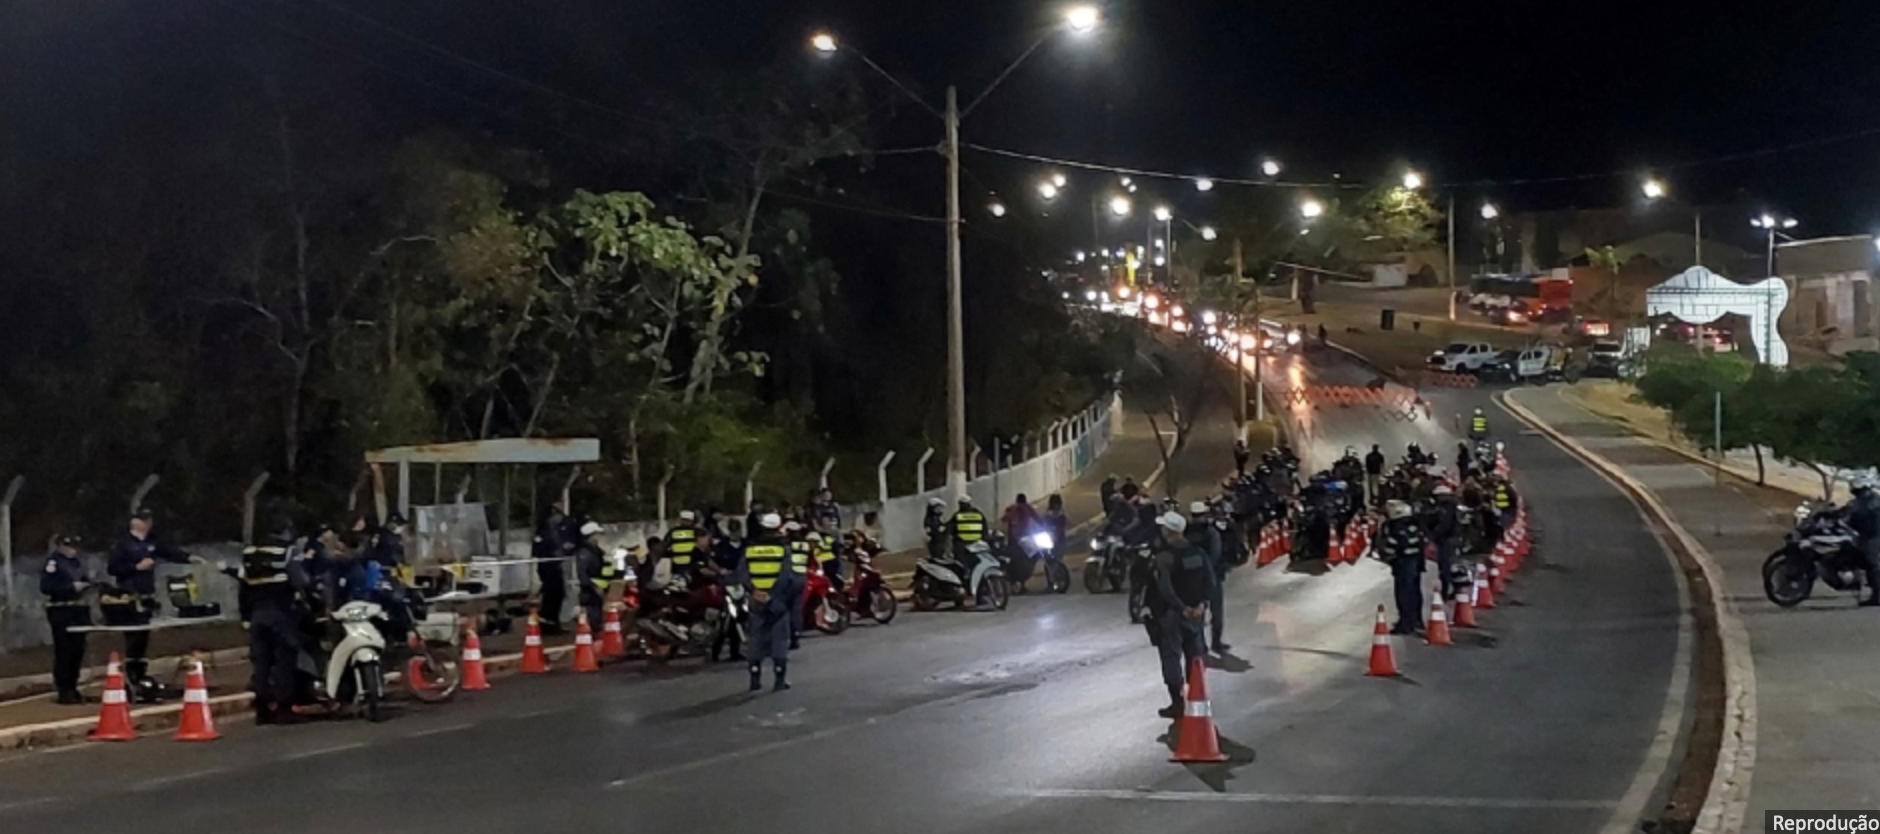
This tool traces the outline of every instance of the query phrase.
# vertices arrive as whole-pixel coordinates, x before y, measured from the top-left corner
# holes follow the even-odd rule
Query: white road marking
[[[295,761],[359,749],[369,746],[367,742],[362,741],[289,754],[282,757],[280,761]]]
[[[1546,810],[1569,811],[1603,810],[1613,808],[1617,803],[1605,800],[1561,800],[1506,798],[1419,796],[1368,796],[1313,794],[1223,793],[1179,791],[1062,789],[1021,791],[1016,795],[1038,799],[1079,799],[1183,803],[1331,805],[1444,808],[1479,810]]]
[[[61,801],[65,797],[55,796],[48,796],[30,799],[0,802],[0,813],[22,809]]]
[[[216,767],[152,778],[137,783],[131,786],[131,791],[149,791],[169,786],[181,782],[205,777],[225,772],[229,769],[225,767]]]
[[[420,738],[470,729],[477,725],[470,723],[463,723],[407,733],[406,738]]]

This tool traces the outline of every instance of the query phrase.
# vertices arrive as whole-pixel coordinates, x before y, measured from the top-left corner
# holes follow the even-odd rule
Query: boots
[[[1181,717],[1185,711],[1182,699],[1182,689],[1178,687],[1169,687],[1170,705],[1157,712],[1160,717],[1172,719]]]
[[[758,692],[762,690],[762,670],[761,663],[752,663],[749,667],[749,692]]]
[[[782,662],[774,662],[774,677],[773,692],[780,692],[788,690],[792,687],[787,681],[787,664]]]

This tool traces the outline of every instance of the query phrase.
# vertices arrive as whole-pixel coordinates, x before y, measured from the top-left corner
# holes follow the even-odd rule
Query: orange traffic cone
[[[102,698],[102,706],[97,726],[86,737],[92,741],[122,742],[134,740],[136,735],[132,722],[120,657],[116,651],[109,656],[106,681]]]
[[[1367,676],[1386,677],[1398,677],[1400,673],[1395,663],[1384,606],[1378,605],[1377,614]]]
[[[520,671],[525,674],[544,674],[550,670],[543,646],[538,613],[532,608],[530,615],[524,645],[523,657]]]
[[[1426,633],[1426,644],[1433,646],[1453,646],[1453,641],[1446,615],[1444,602],[1438,594],[1432,598],[1431,607],[1429,614]]]
[[[1478,565],[1474,575],[1474,585],[1476,593],[1475,606],[1481,610],[1492,610],[1496,608],[1493,584],[1488,579],[1488,573],[1482,566]]]
[[[1471,629],[1478,628],[1474,615],[1474,608],[1472,600],[1473,594],[1473,587],[1457,587],[1455,597],[1454,626],[1458,628],[1466,628]]]
[[[466,629],[466,636],[462,651],[462,664],[463,668],[461,688],[466,691],[485,691],[491,688],[487,678],[479,638],[473,624]]]
[[[1282,555],[1290,555],[1293,551],[1292,530],[1289,518],[1280,520],[1279,539],[1279,547]]]
[[[573,671],[580,673],[592,673],[600,671],[595,649],[593,635],[584,609],[578,616],[573,665]]]
[[[611,659],[623,658],[627,653],[617,604],[610,604],[606,609],[600,652],[601,657]]]
[[[214,729],[203,667],[200,661],[194,661],[186,682],[181,721],[173,741],[212,741],[219,738],[219,733]]]
[[[1497,594],[1504,593],[1508,578],[1505,568],[1507,560],[1498,547],[1498,551],[1491,555],[1489,567],[1490,584],[1493,592]]]
[[[413,656],[409,659],[404,673],[406,679],[413,689],[420,691],[429,691],[436,689],[434,685],[425,678],[424,671],[425,659],[421,651],[424,644],[415,632],[409,636],[408,644],[413,650]]]
[[[1205,685],[1205,666],[1201,657],[1191,660],[1184,714],[1178,721],[1178,744],[1170,761],[1181,763],[1213,763],[1226,761],[1227,757],[1221,752]]]

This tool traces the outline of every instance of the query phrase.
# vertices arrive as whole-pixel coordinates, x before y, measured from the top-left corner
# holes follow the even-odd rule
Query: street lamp
[[[1481,209],[1481,217],[1485,220],[1491,221],[1497,219],[1500,215],[1498,207],[1491,203],[1484,203]]]
[[[1767,213],[1751,220],[1751,226],[1767,231],[1768,237],[1767,262],[1768,277],[1776,277],[1775,253],[1778,237],[1788,237],[1781,232],[1798,227],[1799,221],[1791,217],[1780,217]]]
[[[1414,191],[1422,188],[1424,184],[1423,177],[1417,172],[1412,170],[1405,173],[1402,180],[1403,187],[1407,190]]]
[[[1131,213],[1132,207],[1131,202],[1126,196],[1118,195],[1111,198],[1109,202],[1109,209],[1114,216],[1121,217],[1126,217]]]
[[[1218,232],[1213,226],[1204,226],[1200,228],[1200,235],[1204,241],[1215,241],[1218,237]]]
[[[999,202],[992,202],[988,208],[989,212],[995,217],[1004,217],[1007,212],[1006,206]]]
[[[1166,206],[1159,206],[1154,209],[1154,216],[1157,221],[1165,223],[1170,222],[1173,217],[1172,210]]]
[[[1264,175],[1268,177],[1276,177],[1281,173],[1282,168],[1279,162],[1270,158],[1263,161],[1261,168]]]
[[[1646,179],[1642,185],[1642,191],[1645,197],[1650,200],[1656,200],[1664,198],[1668,193],[1668,189],[1664,182],[1654,177]]]
[[[1208,192],[1214,189],[1215,184],[1213,180],[1206,178],[1198,178],[1194,183],[1196,190],[1202,192]]]
[[[1050,182],[1059,189],[1066,187],[1067,183],[1067,177],[1061,173],[1055,173],[1051,178]]]
[[[1059,186],[1050,181],[1039,184],[1038,191],[1043,200],[1049,201],[1054,200],[1059,194]]]
[[[948,367],[947,393],[948,415],[948,491],[955,497],[966,494],[968,447],[965,413],[964,352],[962,284],[960,169],[960,122],[1036,52],[1061,31],[1087,35],[1102,24],[1101,12],[1093,5],[1077,5],[1066,9],[1060,25],[1051,28],[1001,71],[985,89],[962,109],[959,105],[957,88],[948,86],[944,111],[938,111],[862,52],[851,47],[841,47],[833,33],[819,32],[811,36],[810,45],[817,51],[826,55],[841,51],[852,54],[904,94],[941,118],[945,126],[944,155],[947,161]],[[996,206],[995,217],[1003,213],[1003,206]]]
[[[1302,217],[1308,220],[1313,220],[1322,216],[1324,212],[1324,205],[1315,199],[1308,199],[1301,203],[1299,209]]]

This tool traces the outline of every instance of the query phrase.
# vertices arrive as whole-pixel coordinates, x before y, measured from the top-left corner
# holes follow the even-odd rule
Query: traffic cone
[[[1259,561],[1259,566],[1263,567],[1278,561],[1287,553],[1282,543],[1282,533],[1283,525],[1280,521],[1269,524],[1262,528],[1262,554]]]
[[[1384,606],[1378,605],[1377,614],[1367,676],[1384,677],[1398,677],[1400,673],[1395,663]]]
[[[1426,645],[1445,647],[1454,645],[1446,615],[1444,602],[1438,594],[1432,598],[1426,633]]]
[[[584,609],[578,616],[573,665],[573,671],[580,673],[594,673],[600,671],[595,649],[593,635]]]
[[[408,661],[405,671],[405,678],[414,689],[420,691],[430,691],[436,688],[427,679],[423,673],[425,660],[420,651],[423,645],[421,639],[414,633],[409,636],[408,645],[414,650],[413,655]]]
[[[1496,594],[1504,593],[1508,579],[1507,572],[1504,568],[1507,561],[1499,550],[1490,556],[1489,571],[1491,591]]]
[[[491,688],[487,678],[479,638],[473,625],[468,627],[462,651],[462,664],[463,668],[461,688],[466,691],[485,691]]]
[[[1281,555],[1290,555],[1293,551],[1292,530],[1289,518],[1280,520],[1279,539],[1279,546]]]
[[[601,658],[614,659],[624,657],[627,653],[617,604],[610,604],[606,609],[600,652]]]
[[[97,726],[89,732],[87,738],[92,741],[114,742],[133,741],[136,737],[129,708],[129,702],[121,667],[121,659],[116,651],[109,656],[106,681],[102,698],[102,706]]]
[[[1184,714],[1178,721],[1178,743],[1170,761],[1180,763],[1216,763],[1228,760],[1220,749],[1205,685],[1205,666],[1201,657],[1191,660]]]
[[[1475,602],[1475,607],[1481,610],[1492,610],[1496,608],[1493,585],[1488,580],[1488,573],[1482,566],[1478,565],[1474,575],[1474,585],[1476,593]]]
[[[539,617],[536,610],[531,609],[525,638],[522,662],[520,671],[525,674],[544,674],[550,670],[543,646]]]
[[[1473,588],[1457,588],[1455,596],[1454,626],[1458,628],[1466,628],[1471,629],[1478,628],[1474,615],[1474,607],[1472,602]]]
[[[220,734],[214,729],[203,667],[200,661],[194,661],[186,682],[181,721],[172,740],[193,742],[217,740]]]

